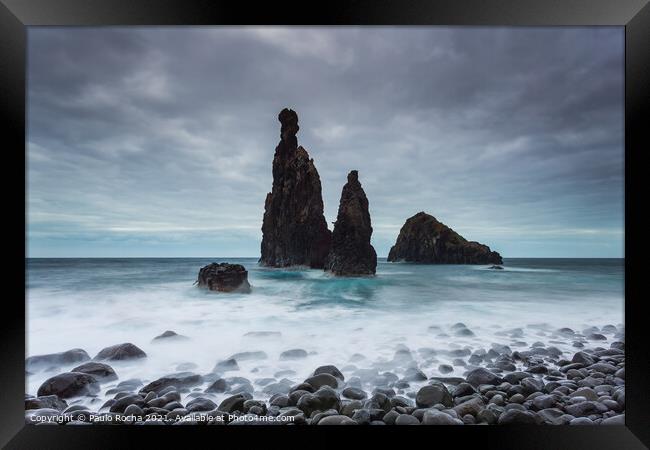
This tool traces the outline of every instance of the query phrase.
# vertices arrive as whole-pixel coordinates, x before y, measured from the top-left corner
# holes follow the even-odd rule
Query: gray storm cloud
[[[271,163],[279,135],[278,111],[287,106],[297,110],[300,120],[299,142],[314,158],[322,180],[326,218],[333,222],[347,172],[356,168],[369,200],[374,229],[373,246],[384,257],[406,218],[423,209],[468,238],[486,243],[505,256],[623,256],[624,213],[623,28],[569,28],[357,27],[37,28],[28,29],[28,252],[30,256],[258,256],[265,194],[271,189]]]

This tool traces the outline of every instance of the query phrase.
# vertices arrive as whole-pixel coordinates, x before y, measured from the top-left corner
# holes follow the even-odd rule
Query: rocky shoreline
[[[102,350],[93,359],[82,349],[27,358],[26,366],[29,371],[76,365],[68,372],[59,373],[45,381],[34,395],[25,395],[26,423],[60,425],[104,424],[183,425],[289,424],[312,425],[498,425],[519,424],[574,425],[623,425],[625,420],[625,369],[624,330],[610,324],[601,328],[591,327],[580,332],[565,328],[553,330],[550,338],[571,342],[576,351],[568,352],[541,342],[516,346],[517,341],[480,348],[461,347],[441,350],[424,347],[415,350],[399,343],[391,360],[368,363],[362,355],[355,355],[344,366],[326,365],[318,367],[304,380],[291,370],[280,370],[272,377],[253,379],[227,375],[243,362],[269,358],[263,351],[241,352],[218,362],[211,372],[203,375],[189,371],[177,372],[152,381],[135,379],[120,381],[110,364],[137,359],[141,361],[148,356],[134,344],[118,344]],[[442,356],[453,359],[453,366],[463,368],[463,376],[428,376],[415,360],[423,358],[434,361]],[[289,363],[307,357],[307,350],[291,349],[281,353],[278,360]],[[466,337],[472,331],[460,322],[448,331]],[[436,374],[450,373],[455,369],[451,365],[439,364]],[[503,332],[513,340],[520,336],[521,328]],[[161,340],[174,339],[177,335],[169,330]]]

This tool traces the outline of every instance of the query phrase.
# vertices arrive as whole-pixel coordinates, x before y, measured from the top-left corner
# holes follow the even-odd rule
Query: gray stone
[[[25,399],[25,410],[40,409],[55,409],[61,411],[65,410],[69,406],[65,401],[61,399],[56,395],[46,395],[33,398]]]
[[[463,423],[461,420],[453,418],[448,414],[439,411],[435,409],[429,409],[424,412],[422,420],[422,424],[427,425],[462,425]]]
[[[587,400],[592,401],[596,401],[598,398],[598,396],[594,390],[590,388],[586,387],[583,387],[578,389],[570,394],[569,393],[569,397],[583,397]]]
[[[595,425],[593,421],[591,419],[584,417],[573,418],[569,423],[569,425]]]
[[[224,379],[220,378],[219,378],[210,385],[205,391],[207,393],[222,393],[226,391],[227,387],[227,383]]]
[[[180,373],[171,374],[153,381],[142,388],[141,392],[147,393],[152,391],[159,393],[164,389],[174,385],[177,389],[190,387],[198,385],[203,382],[202,376],[191,372],[178,372]]]
[[[438,383],[422,387],[418,392],[416,398],[416,402],[417,406],[427,408],[439,403],[449,407],[453,406],[453,400],[451,395],[447,389],[443,384],[436,384]]]
[[[501,414],[498,419],[497,423],[500,425],[527,424],[537,424],[537,420],[535,414],[529,411],[523,411],[515,409],[510,409]]]
[[[322,386],[329,386],[333,388],[338,387],[338,383],[337,379],[333,376],[327,373],[322,373],[317,375],[310,377],[305,380],[305,383],[307,383],[316,389],[318,389]]]
[[[331,375],[340,380],[343,381],[345,380],[345,377],[337,367],[333,365],[324,365],[326,366],[321,366],[316,369],[313,374],[314,376],[317,375],[324,373]]]
[[[144,416],[144,412],[143,411],[139,406],[135,404],[131,404],[124,409],[124,413],[122,413],[126,416],[133,416],[140,417]]]
[[[613,374],[617,372],[618,368],[615,366],[611,364],[603,362],[599,362],[588,366],[587,368],[592,371],[596,371],[605,374]]]
[[[302,359],[307,357],[308,353],[303,349],[293,349],[282,352],[280,355],[280,360],[287,360]]]
[[[541,410],[555,407],[557,403],[555,396],[551,395],[539,395],[533,399],[532,405],[534,409],[538,411]]]
[[[601,425],[625,425],[625,414],[622,414],[614,416],[602,420]]]
[[[123,413],[129,405],[135,405],[139,407],[144,406],[144,399],[141,395],[137,394],[128,394],[116,400],[110,407],[110,412]]]
[[[82,349],[76,348],[64,352],[49,354],[29,356],[25,361],[25,368],[29,371],[33,371],[53,366],[57,366],[76,363],[86,361],[90,359],[90,356]]]
[[[415,367],[409,367],[406,371],[404,376],[403,379],[407,381],[423,381],[427,380],[427,377],[422,371]]]
[[[105,382],[114,380],[118,378],[118,377],[113,368],[106,364],[98,362],[87,362],[72,369],[71,372],[76,372],[85,373],[93,376],[97,381],[101,382]]]
[[[92,359],[99,360],[126,360],[143,358],[147,356],[146,353],[132,343],[123,343],[104,348]]]
[[[235,411],[243,411],[243,405],[245,401],[250,399],[252,396],[240,393],[229,397],[223,400],[219,405],[218,410],[225,412],[231,413]]]
[[[332,415],[324,418],[319,421],[317,425],[355,425],[358,423],[346,416],[342,415]]]
[[[588,401],[584,402],[566,406],[565,411],[569,414],[575,417],[583,417],[588,416],[594,414],[601,414],[607,411],[608,409],[607,407],[597,402],[593,401]]]
[[[574,363],[580,363],[585,365],[586,366],[590,366],[588,365],[594,364],[595,361],[593,357],[587,353],[582,351],[575,353],[572,359],[573,364]]]
[[[168,330],[153,338],[153,342],[181,340],[185,340],[189,339],[188,337],[181,335],[180,335],[175,332],[171,330]]]
[[[223,360],[218,362],[213,369],[213,372],[219,372],[234,371],[239,370],[239,367],[236,360],[232,359],[226,359],[228,360]]]
[[[361,425],[369,424],[371,421],[371,415],[369,411],[365,409],[357,409],[353,414],[351,418],[358,424]]]
[[[68,398],[98,393],[100,389],[99,384],[93,376],[84,373],[74,372],[66,372],[47,379],[38,389],[37,394],[39,397],[43,396],[56,395],[60,398]]]
[[[484,384],[496,385],[500,383],[500,379],[497,375],[490,371],[484,368],[478,368],[473,370],[472,370],[467,374],[466,379],[468,383],[475,387]]]
[[[342,392],[342,396],[343,396],[350,399],[358,400],[362,400],[366,398],[367,398],[367,396],[366,392],[361,389],[356,388],[352,387],[346,387]]]
[[[458,416],[463,417],[468,414],[475,416],[482,410],[485,408],[485,404],[481,397],[475,397],[458,405],[452,409],[457,413]]]
[[[188,412],[211,411],[217,409],[217,405],[211,400],[206,398],[199,397],[190,401],[186,404],[186,408]]]
[[[385,424],[390,425],[394,425],[397,418],[397,417],[401,414],[393,410],[392,410],[390,411],[384,415],[383,419],[382,419]]]
[[[411,415],[407,414],[401,414],[396,418],[395,423],[395,425],[420,425],[420,421],[415,417]]]

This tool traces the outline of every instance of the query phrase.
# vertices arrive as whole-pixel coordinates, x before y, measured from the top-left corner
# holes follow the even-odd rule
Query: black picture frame
[[[5,239],[14,242],[11,260],[25,257],[25,248],[15,236],[25,232],[25,197],[19,198],[15,184],[25,183],[25,164],[26,26],[176,25],[450,25],[491,26],[619,26],[625,28],[625,295],[627,401],[625,426],[579,427],[510,426],[472,427],[417,427],[398,430],[394,427],[352,427],[345,430],[350,434],[371,434],[381,439],[398,434],[407,444],[415,439],[437,445],[441,436],[451,437],[456,444],[468,441],[495,448],[590,448],[636,449],[650,445],[650,355],[646,345],[649,335],[643,310],[645,299],[641,284],[641,210],[642,151],[650,149],[650,125],[650,9],[649,0],[401,0],[341,0],[318,4],[303,2],[259,2],[212,0],[0,0],[0,108],[4,133],[5,175],[11,173],[14,179],[5,187],[5,205],[10,198],[11,209],[4,214],[13,225]],[[216,427],[70,427],[26,426],[24,421],[25,355],[25,309],[18,294],[12,296],[6,291],[3,304],[2,345],[0,443],[8,448],[129,448],[136,438],[148,443],[154,437],[166,439],[183,434],[209,433],[216,444],[226,435],[245,434],[247,439],[263,432],[277,434],[268,440],[291,443],[291,435],[300,428],[306,443],[317,442],[317,436],[326,439],[341,429],[321,427]],[[5,280],[24,294],[25,270],[9,263]]]

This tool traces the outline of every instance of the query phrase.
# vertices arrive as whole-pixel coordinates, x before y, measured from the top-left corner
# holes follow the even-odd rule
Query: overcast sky
[[[148,28],[30,28],[28,36],[28,256],[259,256],[264,199],[272,184],[271,164],[279,136],[278,111],[288,106],[299,114],[298,141],[313,157],[321,178],[327,222],[335,221],[340,194],[349,170],[356,169],[369,200],[374,231],[372,240],[379,256],[386,256],[406,218],[424,210],[469,239],[485,243],[505,257],[623,257],[624,219],[623,28],[553,28],[380,27],[256,28],[224,27]]]

